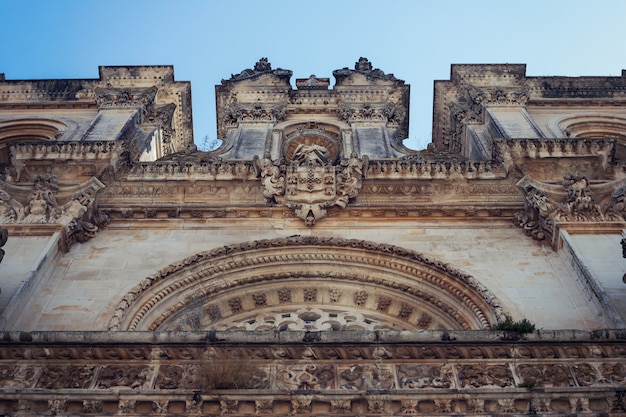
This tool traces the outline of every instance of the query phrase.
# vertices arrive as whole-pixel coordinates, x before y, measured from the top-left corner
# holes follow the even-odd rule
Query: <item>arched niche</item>
[[[294,126],[288,126],[284,131],[282,147],[282,156],[288,161],[292,161],[297,159],[298,150],[304,147],[318,146],[325,153],[323,164],[334,164],[341,155],[342,146],[340,133],[334,126],[315,123],[307,123]]]
[[[619,159],[626,159],[626,118],[622,117],[597,114],[587,114],[564,118],[558,121],[557,126],[564,136],[568,137],[581,139],[594,138],[610,138],[615,140],[616,144],[615,156]]]
[[[504,316],[497,298],[473,277],[420,253],[391,245],[359,240],[296,236],[296,237],[261,240],[221,247],[189,257],[145,278],[120,301],[109,324],[109,330],[139,330],[156,331],[179,330],[314,330],[441,329],[468,330],[489,328]]]
[[[38,142],[58,140],[68,128],[67,124],[58,120],[39,118],[20,118],[0,121],[0,164],[7,164],[10,162],[8,145],[12,143],[25,142]]]

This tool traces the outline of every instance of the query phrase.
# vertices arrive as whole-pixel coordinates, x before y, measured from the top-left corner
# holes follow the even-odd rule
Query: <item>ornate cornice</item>
[[[605,172],[614,158],[616,139],[600,138],[579,139],[575,138],[518,138],[514,139],[497,139],[493,141],[493,164],[502,165],[509,171],[513,165],[522,165],[525,160],[553,158],[597,158],[600,165]]]
[[[96,103],[100,109],[107,108],[145,108],[153,104],[158,89],[154,86],[149,88],[132,88],[128,87],[124,88],[98,87],[94,89]]]

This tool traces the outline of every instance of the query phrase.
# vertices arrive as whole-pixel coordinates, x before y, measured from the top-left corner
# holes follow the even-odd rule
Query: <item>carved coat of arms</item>
[[[297,146],[290,161],[286,164],[282,165],[266,157],[262,163],[261,172],[261,179],[263,186],[263,194],[266,199],[293,209],[296,216],[302,219],[309,226],[313,226],[318,220],[327,216],[327,208],[334,206],[344,208],[348,203],[350,199],[356,197],[362,186],[363,169],[367,162],[367,157],[360,159],[354,154],[335,163],[331,159],[329,150],[325,147],[316,143],[308,144],[303,143]]]

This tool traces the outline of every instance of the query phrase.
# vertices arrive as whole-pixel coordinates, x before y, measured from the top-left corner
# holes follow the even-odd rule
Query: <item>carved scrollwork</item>
[[[233,104],[229,107],[222,109],[220,113],[221,121],[225,126],[236,126],[242,122],[270,122],[274,123],[282,121],[287,117],[286,104],[279,104],[271,106],[264,106],[258,103],[253,105]]]
[[[38,387],[49,389],[76,388],[87,388],[93,376],[94,366],[71,366],[67,367],[59,366],[47,366],[43,371],[38,382]]]
[[[97,384],[97,388],[101,388],[106,389],[114,387],[122,387],[136,389],[146,388],[150,381],[150,377],[152,374],[152,370],[146,366],[119,366],[118,365],[105,367],[99,372]]]
[[[36,177],[31,187],[0,182],[0,223],[11,224],[60,224],[64,226],[64,247],[68,248],[75,242],[83,242],[95,236],[99,228],[108,225],[108,216],[103,212],[96,209],[95,205],[96,195],[105,185],[95,178],[77,186],[69,187],[60,187],[58,179],[54,176],[49,174],[44,174]]]
[[[290,165],[280,165],[275,161],[265,158],[260,169],[263,188],[263,195],[267,201],[272,201],[292,209],[296,216],[303,220],[307,226],[313,226],[319,220],[325,218],[328,214],[326,209],[334,206],[345,208],[351,199],[355,198],[361,190],[362,185],[363,173],[367,166],[368,158],[364,157],[360,159],[355,153],[347,159],[342,159],[336,165],[332,161],[332,154],[326,146],[302,143],[295,148]]]
[[[576,173],[565,175],[561,185],[540,182],[525,176],[516,185],[525,193],[526,210],[514,213],[513,222],[536,240],[546,240],[554,244],[558,224],[568,222],[591,222],[624,221],[625,217],[624,206],[624,187],[623,180],[599,184],[591,184],[586,176]]]
[[[407,389],[438,388],[451,388],[453,375],[450,367],[445,365],[441,366],[437,365],[416,365],[404,364],[398,366],[397,371],[400,388]]]
[[[486,386],[490,386],[505,387],[514,386],[514,380],[510,368],[504,365],[500,365],[490,366],[482,364],[475,365],[464,365],[459,367],[458,372],[460,381],[462,387],[472,387],[476,388]]]
[[[157,92],[157,87],[144,88],[140,89],[134,88],[103,88],[99,87],[94,90],[95,94],[96,102],[99,108],[125,108],[144,107],[148,106],[153,102]]]
[[[366,365],[356,364],[340,372],[340,378],[339,383],[341,389],[357,390],[376,389],[391,389],[395,387],[394,375],[391,368],[377,365]]]
[[[575,385],[569,369],[566,365],[539,365],[526,364],[517,366],[517,372],[522,381],[531,381],[542,387],[574,386]]]
[[[395,126],[402,125],[405,121],[407,114],[405,107],[399,104],[390,103],[380,104],[374,104],[368,103],[357,105],[341,102],[338,107],[337,114],[340,119],[350,123],[362,121],[380,121],[385,123],[390,126]]]
[[[330,389],[334,388],[334,367],[331,365],[306,365],[304,366],[279,366],[277,369],[276,384],[278,388],[291,390],[298,389],[302,390],[319,389]]]

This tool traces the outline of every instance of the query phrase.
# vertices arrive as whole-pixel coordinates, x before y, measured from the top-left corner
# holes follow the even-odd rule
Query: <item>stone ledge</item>
[[[347,331],[312,332],[300,331],[212,331],[158,332],[136,331],[131,332],[121,331],[61,331],[3,332],[0,341],[0,346],[15,344],[33,345],[42,344],[139,344],[156,345],[164,343],[206,345],[235,343],[256,344],[308,344],[313,343],[326,344],[342,343],[359,344],[382,343],[444,343],[448,345],[456,345],[482,343],[511,344],[510,332],[494,330],[444,331],[430,330],[402,331],[387,330],[375,331]],[[522,335],[514,340],[517,344],[534,343],[626,343],[626,329],[606,329],[589,332],[581,330],[539,330],[533,333]]]

